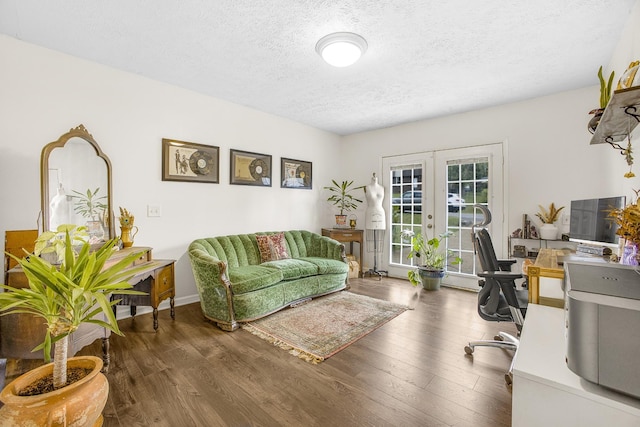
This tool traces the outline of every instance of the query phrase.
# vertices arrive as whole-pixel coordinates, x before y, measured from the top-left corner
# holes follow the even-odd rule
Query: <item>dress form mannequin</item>
[[[381,279],[383,275],[389,276],[387,271],[377,269],[377,253],[382,252],[384,231],[386,227],[385,212],[383,207],[384,191],[384,187],[379,184],[375,173],[374,173],[370,184],[365,187],[367,203],[367,208],[365,214],[365,228],[372,231],[367,231],[367,240],[373,243],[374,261],[374,267],[366,272],[365,275],[376,276]]]
[[[49,229],[54,231],[57,230],[58,226],[63,224],[67,224],[70,222],[69,217],[69,205],[68,198],[61,183],[57,189],[57,193],[51,200],[50,205],[51,211]]]
[[[367,207],[365,215],[365,228],[372,230],[382,230],[386,229],[385,212],[382,205],[384,197],[384,187],[379,184],[375,173],[374,173],[370,184],[366,186],[366,191]]]

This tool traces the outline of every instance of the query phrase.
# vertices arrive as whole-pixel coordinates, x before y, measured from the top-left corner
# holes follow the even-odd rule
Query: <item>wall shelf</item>
[[[590,144],[597,144],[608,143],[617,150],[621,150],[624,156],[626,147],[622,147],[618,142],[624,141],[640,122],[640,86],[630,88],[617,90],[613,94],[592,137]]]

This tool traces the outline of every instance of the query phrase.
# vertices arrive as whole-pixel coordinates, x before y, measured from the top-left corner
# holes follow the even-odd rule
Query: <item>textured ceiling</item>
[[[312,0],[0,0],[0,32],[18,39],[284,117],[343,135],[500,104],[597,84],[597,67],[608,62],[636,0],[437,0],[352,0],[334,1]],[[357,32],[367,40],[369,49],[359,62],[349,68],[334,68],[323,62],[315,51],[315,44],[323,35],[339,31]]]

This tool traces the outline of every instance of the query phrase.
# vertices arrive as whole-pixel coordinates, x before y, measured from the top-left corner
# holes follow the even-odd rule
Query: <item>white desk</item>
[[[604,426],[619,427],[640,427],[640,400],[615,392],[584,380],[568,369],[565,362],[564,309],[531,304],[528,307],[514,366],[513,377],[512,412],[512,427],[544,426],[585,427],[600,427]],[[638,357],[631,354],[627,357]]]

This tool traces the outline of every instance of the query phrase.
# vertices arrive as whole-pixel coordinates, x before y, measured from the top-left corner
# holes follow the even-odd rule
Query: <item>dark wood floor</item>
[[[504,371],[508,369],[511,353],[496,348],[477,348],[473,358],[466,356],[463,348],[470,339],[492,338],[500,329],[515,334],[515,326],[482,321],[476,312],[476,293],[446,288],[433,292],[418,290],[403,280],[351,279],[351,291],[408,305],[412,308],[321,364],[315,365],[303,361],[243,330],[227,333],[204,321],[198,304],[176,307],[176,320],[172,321],[167,310],[160,312],[160,329],[154,334],[151,314],[119,321],[125,337],[111,336],[112,366],[107,376],[110,384],[109,400],[104,411],[104,427],[161,426],[450,426],[510,426],[511,394],[504,382]],[[100,354],[100,346],[97,342],[82,350],[81,354]]]

